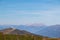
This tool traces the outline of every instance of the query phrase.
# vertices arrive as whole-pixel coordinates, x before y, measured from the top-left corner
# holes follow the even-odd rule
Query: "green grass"
[[[11,35],[13,34],[7,35],[3,35],[1,32],[0,35],[0,40],[43,40],[44,38],[45,37],[40,36],[36,36],[32,35],[34,36],[30,35]],[[53,38],[48,38],[46,37],[45,39],[48,40],[58,40]]]

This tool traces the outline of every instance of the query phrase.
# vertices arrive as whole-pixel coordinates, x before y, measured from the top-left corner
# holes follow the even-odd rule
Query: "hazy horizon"
[[[3,24],[11,24],[18,25],[21,24],[19,25],[24,24],[29,24],[40,23],[48,25],[51,25],[60,24],[60,0],[0,0],[0,22],[1,26]]]

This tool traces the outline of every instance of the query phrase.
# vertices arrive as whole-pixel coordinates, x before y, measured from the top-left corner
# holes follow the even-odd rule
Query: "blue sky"
[[[29,24],[38,23],[42,23],[48,25],[60,24],[60,0],[0,0],[0,24],[19,24],[17,25],[22,24]]]

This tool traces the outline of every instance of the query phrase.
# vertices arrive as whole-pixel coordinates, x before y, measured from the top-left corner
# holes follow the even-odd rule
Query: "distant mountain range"
[[[34,24],[36,25],[32,24],[34,25],[0,25],[0,31],[1,29],[10,28],[15,28],[20,30],[24,30],[28,31],[32,33],[34,33],[48,26],[44,25],[38,25]]]
[[[2,32],[4,34],[13,34],[20,35],[29,34],[33,34],[29,32],[24,30],[20,30],[13,28],[5,28],[7,29],[0,30],[0,32]]]
[[[34,24],[36,25],[2,25],[1,24],[0,29],[8,28],[12,28],[16,29],[15,32],[18,28],[19,34],[21,32],[19,30],[25,30],[29,32],[27,33],[31,32],[29,33],[34,33],[35,34],[45,36],[51,37],[55,38],[53,37],[60,38],[60,25],[53,25],[49,26],[43,25],[38,25]],[[14,31],[10,32],[13,33],[14,33]],[[9,32],[8,31],[8,33],[9,33]]]
[[[36,33],[40,35],[45,36],[57,38],[60,38],[60,25],[53,25],[48,27],[47,27],[37,32]]]
[[[26,35],[29,36],[27,35],[34,36],[43,37],[43,36],[32,33],[24,30],[21,30],[13,28],[5,28],[7,29],[0,30],[0,33],[1,31],[4,35],[8,34],[6,35]]]

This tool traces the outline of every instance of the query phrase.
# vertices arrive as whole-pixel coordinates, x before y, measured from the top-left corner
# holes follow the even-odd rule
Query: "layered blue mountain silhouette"
[[[51,37],[56,38],[60,38],[60,25],[53,25],[48,27],[47,27],[37,32],[36,33],[40,35]]]
[[[30,26],[24,25],[0,25],[0,29],[10,28],[14,28],[24,30],[26,30],[30,32],[34,33],[46,27],[45,25],[37,25],[39,26],[35,25],[28,25]]]
[[[32,33],[39,35],[50,37],[52,37],[55,38],[53,37],[60,38],[60,25],[54,25],[50,26],[42,25],[28,25],[30,26],[24,25],[0,25],[0,30],[6,28],[12,28],[10,27],[15,28],[21,30],[25,30]]]

